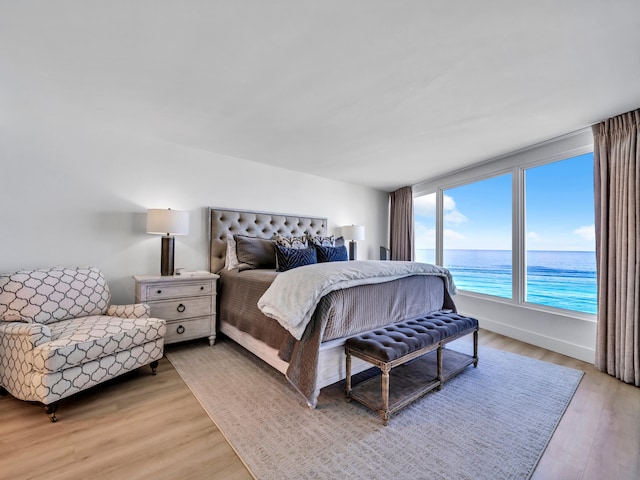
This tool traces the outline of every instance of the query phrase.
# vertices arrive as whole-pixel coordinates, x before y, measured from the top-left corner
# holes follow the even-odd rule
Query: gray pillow
[[[262,268],[267,269],[275,269],[275,250],[273,241],[261,238],[238,235],[234,235],[234,239],[236,243],[236,252],[238,261],[240,265],[238,266],[239,270]]]

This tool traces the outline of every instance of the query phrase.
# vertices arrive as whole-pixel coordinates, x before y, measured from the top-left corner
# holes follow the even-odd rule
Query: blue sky
[[[591,153],[526,170],[526,230],[528,250],[594,250],[593,173],[593,155]],[[445,227],[444,232],[445,248],[511,250],[511,175],[507,174],[445,191],[444,204]],[[435,194],[415,199],[414,207],[416,219],[416,248],[435,248]]]

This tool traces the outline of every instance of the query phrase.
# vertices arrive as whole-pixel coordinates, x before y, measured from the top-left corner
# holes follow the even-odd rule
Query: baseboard
[[[586,347],[561,340],[534,332],[484,318],[476,317],[479,322],[480,328],[484,329],[522,341],[539,347],[593,364],[595,360],[595,350]]]

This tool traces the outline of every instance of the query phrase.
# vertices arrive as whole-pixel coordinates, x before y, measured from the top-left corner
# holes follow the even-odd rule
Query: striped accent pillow
[[[338,247],[324,246],[315,245],[317,260],[318,263],[340,261],[348,261],[348,255],[347,248],[343,245]]]
[[[276,249],[277,269],[279,271],[285,271],[302,266],[317,263],[316,251],[314,247],[310,247],[302,249],[290,248],[275,244]]]

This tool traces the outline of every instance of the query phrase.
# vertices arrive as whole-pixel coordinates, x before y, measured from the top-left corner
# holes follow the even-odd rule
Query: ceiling
[[[388,191],[416,183],[580,129],[614,115],[640,107],[640,2],[636,0],[542,0],[525,2],[509,0],[408,1],[378,0],[179,0],[41,0],[0,0],[0,105],[7,112],[28,109],[31,113],[73,118],[159,140]]]

